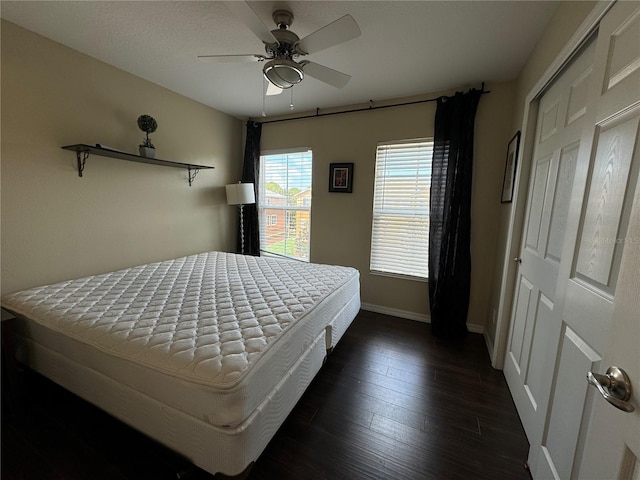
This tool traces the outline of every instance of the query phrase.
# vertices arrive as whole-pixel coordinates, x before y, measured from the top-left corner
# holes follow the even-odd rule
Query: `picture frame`
[[[519,130],[510,141],[507,148],[507,153],[506,157],[504,174],[501,198],[501,203],[511,203],[513,199],[513,193],[519,148],[521,132]]]
[[[352,193],[353,185],[353,179],[354,163],[331,163],[329,170],[329,192],[346,193]]]

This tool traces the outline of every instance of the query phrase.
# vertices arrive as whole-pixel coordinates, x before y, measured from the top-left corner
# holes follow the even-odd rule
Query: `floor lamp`
[[[227,203],[230,205],[238,205],[240,212],[240,225],[241,247],[241,253],[244,254],[244,231],[243,210],[243,206],[249,204],[255,204],[254,183],[240,183],[226,185],[226,191]]]

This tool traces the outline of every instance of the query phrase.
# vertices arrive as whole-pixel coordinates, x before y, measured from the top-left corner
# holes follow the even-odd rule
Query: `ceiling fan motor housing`
[[[279,28],[271,31],[271,32],[278,42],[277,44],[265,44],[265,49],[268,55],[273,58],[265,64],[263,68],[263,73],[267,80],[276,86],[282,89],[287,89],[301,82],[304,77],[302,66],[293,60],[294,56],[298,55],[294,47],[300,39],[295,33],[288,29],[293,20],[293,15],[289,12],[285,10],[276,10],[273,14],[273,19]]]
[[[295,44],[299,41],[299,37],[293,32],[289,30],[280,30],[276,29],[271,32],[277,40],[278,44],[265,44],[265,50],[269,56],[277,57],[278,56],[284,56],[291,59],[297,53],[295,50]]]

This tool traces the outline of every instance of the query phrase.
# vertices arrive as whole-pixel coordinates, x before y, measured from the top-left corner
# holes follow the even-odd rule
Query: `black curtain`
[[[241,179],[242,183],[253,183],[256,202],[256,204],[244,205],[243,209],[244,221],[244,253],[248,255],[260,256],[260,240],[257,202],[259,198],[258,193],[258,188],[260,161],[260,143],[262,124],[257,122],[249,121],[246,127],[247,130],[242,175]],[[238,231],[237,252],[241,252],[240,235],[240,231]]]
[[[434,145],[430,199],[429,258],[429,295],[432,333],[436,336],[451,339],[461,339],[468,333],[466,325],[469,303],[471,266],[470,247],[472,169],[474,145],[474,132],[475,116],[481,92],[474,89],[466,93],[458,92],[452,97],[441,97],[437,102],[434,131]]]

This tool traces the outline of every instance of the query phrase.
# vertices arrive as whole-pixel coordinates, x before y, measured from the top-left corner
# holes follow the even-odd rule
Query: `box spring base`
[[[217,427],[159,402],[96,371],[80,365],[34,341],[25,339],[28,354],[25,362],[33,369],[124,422],[184,456],[196,465],[213,474],[219,473],[229,476],[241,476],[259,456],[288,415],[322,366],[326,355],[326,332],[323,331],[296,363],[248,418],[238,426],[230,428]]]

